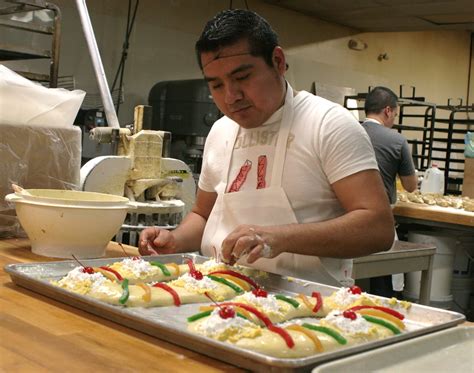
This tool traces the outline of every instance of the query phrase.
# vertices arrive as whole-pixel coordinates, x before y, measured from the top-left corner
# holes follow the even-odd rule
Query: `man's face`
[[[285,70],[285,59],[281,48],[277,47],[273,53],[274,66],[270,67],[262,57],[251,56],[247,40],[242,40],[232,45],[212,52],[205,52],[201,54],[201,59],[204,77],[207,81],[215,103],[223,113],[244,128],[256,128],[262,124],[283,104],[285,91],[283,75]]]

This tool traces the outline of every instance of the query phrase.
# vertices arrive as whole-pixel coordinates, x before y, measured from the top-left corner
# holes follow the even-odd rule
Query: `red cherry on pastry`
[[[95,273],[92,267],[83,267],[82,270],[83,273],[92,274],[94,274]]]
[[[203,275],[202,272],[198,271],[193,271],[190,273],[191,277],[192,277],[197,280],[201,280],[203,279]]]
[[[232,307],[224,306],[220,308],[219,312],[219,316],[223,319],[234,318],[235,316],[235,311]]]
[[[354,285],[349,288],[349,291],[353,294],[361,294],[362,292],[361,288],[358,286]]]
[[[257,297],[262,297],[266,298],[268,296],[268,292],[264,290],[261,288],[257,288],[253,290],[252,289],[252,294]]]
[[[350,310],[346,310],[342,312],[344,317],[349,319],[352,320],[356,320],[357,318],[357,316],[355,312]]]

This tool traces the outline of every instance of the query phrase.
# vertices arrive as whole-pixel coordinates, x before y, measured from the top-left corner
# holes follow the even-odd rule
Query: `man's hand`
[[[140,235],[139,244],[139,251],[141,255],[148,255],[171,254],[176,253],[176,242],[172,232],[166,230],[155,227],[151,227],[143,230]]]
[[[226,237],[222,243],[222,256],[224,261],[233,264],[243,256],[248,254],[247,261],[248,263],[252,263],[261,258],[272,258],[278,255],[279,253],[272,249],[268,242],[268,234],[263,232],[258,226],[243,225],[239,226]]]

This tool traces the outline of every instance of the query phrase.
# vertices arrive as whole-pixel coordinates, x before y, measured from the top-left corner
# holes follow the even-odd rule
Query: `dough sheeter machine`
[[[134,116],[134,124],[126,128],[120,127],[106,78],[85,0],[76,0],[83,30],[91,58],[107,120],[108,127],[98,127],[90,130],[90,138],[101,143],[111,143],[114,155],[97,157],[89,161],[80,170],[80,186],[82,190],[127,196],[136,208],[129,212],[116,240],[121,243],[128,233],[127,244],[136,245],[140,231],[148,226],[156,225],[168,229],[174,229],[193,205],[195,196],[195,182],[189,166],[180,160],[166,157],[171,139],[171,133],[163,131],[143,130],[143,106],[136,106]]]

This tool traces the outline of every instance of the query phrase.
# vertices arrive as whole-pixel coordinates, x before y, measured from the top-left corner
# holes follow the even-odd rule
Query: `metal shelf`
[[[453,155],[462,155],[464,152],[464,135],[469,131],[473,131],[474,120],[469,117],[474,118],[474,106],[463,106],[461,99],[458,106],[450,105],[450,100],[448,100],[448,105],[438,106],[438,112],[445,115],[441,118],[436,118],[435,133],[446,135],[442,137],[435,137],[438,144],[445,144],[444,150],[445,155],[438,160],[444,162],[445,194],[462,194],[460,187],[463,182],[463,177],[453,176],[454,172],[463,172],[464,168],[464,158],[453,158]]]
[[[51,58],[51,51],[47,50],[40,50],[27,47],[15,46],[0,44],[0,61],[16,60],[33,59],[44,59]]]
[[[0,16],[4,16],[13,14],[34,12],[40,10],[48,10],[54,13],[52,26],[29,22],[23,22],[4,18],[0,18],[0,28],[7,28],[21,31],[47,35],[51,37],[51,48],[46,50],[23,45],[13,45],[5,43],[0,43],[0,61],[28,60],[39,59],[50,59],[49,74],[33,72],[26,72],[16,71],[20,74],[31,80],[42,82],[49,82],[49,87],[53,88],[57,87],[58,82],[59,62],[60,33],[61,13],[59,9],[55,4],[47,2],[43,0],[6,0],[13,5],[0,8]]]

